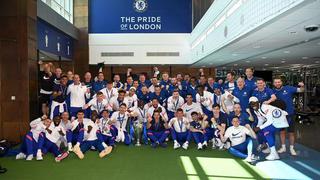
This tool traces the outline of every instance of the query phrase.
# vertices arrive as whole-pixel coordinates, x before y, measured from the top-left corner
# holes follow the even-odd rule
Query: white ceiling
[[[295,68],[301,66],[320,65],[320,30],[313,32],[306,32],[304,29],[305,26],[315,24],[320,26],[320,0],[308,0],[309,3],[307,3],[303,6],[293,10],[275,19],[271,22],[266,24],[252,32],[240,38],[226,46],[195,63],[193,66],[200,67],[242,67],[253,66],[257,69],[269,70],[272,69],[280,69]]]

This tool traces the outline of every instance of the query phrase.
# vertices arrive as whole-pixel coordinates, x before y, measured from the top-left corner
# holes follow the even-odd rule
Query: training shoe
[[[20,152],[20,153],[16,155],[16,160],[25,159],[26,157],[26,155],[24,153]]]
[[[225,150],[226,149],[229,149],[231,145],[230,142],[226,142],[224,145]]]
[[[294,148],[292,148],[294,147],[290,148],[290,154],[293,156],[297,156],[297,154]]]
[[[208,146],[207,141],[204,141],[202,144],[202,148],[206,148]]]
[[[140,142],[138,142],[134,145],[137,146],[139,146],[137,147],[141,146]]]
[[[252,158],[248,156],[248,157],[243,160],[249,163],[253,162],[253,159]]]
[[[285,153],[286,151],[286,147],[283,147],[283,146],[276,152],[281,153]]]
[[[61,154],[56,157],[55,160],[56,162],[60,162],[61,161],[67,157],[68,157],[69,153],[70,152],[65,152]]]
[[[269,161],[280,159],[279,155],[276,153],[270,153],[266,158],[266,160],[271,160]]]
[[[79,159],[83,159],[84,157],[84,155],[79,146],[80,145],[75,145],[73,148],[73,152],[77,155]]]
[[[198,145],[197,149],[199,150],[203,149],[203,145],[200,143],[198,143]]]
[[[187,142],[185,142],[182,146],[183,149],[187,150],[188,148],[189,143]]]
[[[43,160],[42,153],[41,151],[38,151],[36,156],[36,160],[39,161]]]
[[[181,146],[178,142],[174,142],[174,149],[177,149],[181,147]]]
[[[267,148],[262,150],[263,153],[265,154],[269,154],[271,151],[269,147]]]
[[[32,155],[28,155],[26,159],[27,161],[31,161],[33,159],[33,155],[31,154]]]

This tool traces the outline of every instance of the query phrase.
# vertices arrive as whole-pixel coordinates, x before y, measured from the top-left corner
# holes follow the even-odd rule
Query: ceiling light
[[[252,61],[247,60],[246,63],[250,63]]]
[[[238,64],[234,64],[234,66],[238,66]]]
[[[265,64],[265,66],[269,66],[269,64]]]
[[[315,61],[315,63],[318,63],[316,64],[320,63],[320,61]]]
[[[282,64],[286,63],[286,61],[282,60],[281,62]]]
[[[239,54],[233,53],[232,56],[237,56]]]
[[[256,46],[255,46],[252,48],[258,49],[262,47],[258,45]]]
[[[302,59],[309,59],[309,57],[302,57]]]
[[[291,52],[289,51],[282,51],[286,54],[289,54]]]
[[[209,65],[213,65],[213,63],[209,63]]]
[[[45,57],[43,56],[39,57],[42,59],[45,59]]]
[[[266,68],[262,68],[263,72],[264,71],[268,70]]]
[[[262,59],[266,59],[268,57],[261,57]]]
[[[207,66],[202,66],[202,68],[205,68]]]

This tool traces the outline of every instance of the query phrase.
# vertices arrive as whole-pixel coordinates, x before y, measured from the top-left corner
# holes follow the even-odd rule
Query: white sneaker
[[[39,161],[43,160],[42,153],[41,151],[38,151],[36,156],[36,160]]]
[[[243,160],[249,163],[253,162],[252,158],[249,156]]]
[[[216,144],[214,140],[212,144],[212,149],[216,149]]]
[[[201,143],[198,143],[198,145],[197,149],[200,150],[204,147],[203,146]]]
[[[207,143],[207,141],[204,141],[202,144],[203,149],[204,148],[208,146]]]
[[[70,143],[68,143],[68,151],[71,152],[73,151],[72,144]]]
[[[185,142],[182,146],[183,149],[187,150],[188,148],[189,143],[187,142]]]
[[[33,155],[31,154],[32,155],[28,155],[26,159],[27,161],[31,161],[33,159]]]
[[[231,145],[230,142],[226,142],[224,145],[225,150],[226,149],[229,149]]]
[[[215,138],[215,140],[216,144],[214,144],[218,147],[222,146],[223,143],[222,142],[219,138]]]
[[[26,157],[26,155],[24,153],[20,152],[20,153],[16,155],[16,160],[25,159]]]
[[[267,148],[262,150],[263,153],[265,154],[269,154],[271,151],[269,147]]]
[[[181,147],[181,146],[178,142],[174,142],[174,149],[177,149]]]
[[[266,158],[266,160],[271,160],[269,161],[280,159],[279,155],[276,153],[270,153]]]
[[[292,148],[294,147],[290,148],[290,154],[293,156],[297,156],[297,154],[294,148]]]
[[[286,147],[283,147],[283,146],[276,152],[281,153],[285,153],[286,151]]]

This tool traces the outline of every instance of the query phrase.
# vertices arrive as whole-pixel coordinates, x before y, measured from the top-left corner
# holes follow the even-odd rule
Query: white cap
[[[134,89],[132,90],[136,91],[136,88],[134,87],[130,87],[129,91],[130,90]]]
[[[257,97],[253,96],[249,98],[249,103],[252,102],[258,102],[259,101]]]

